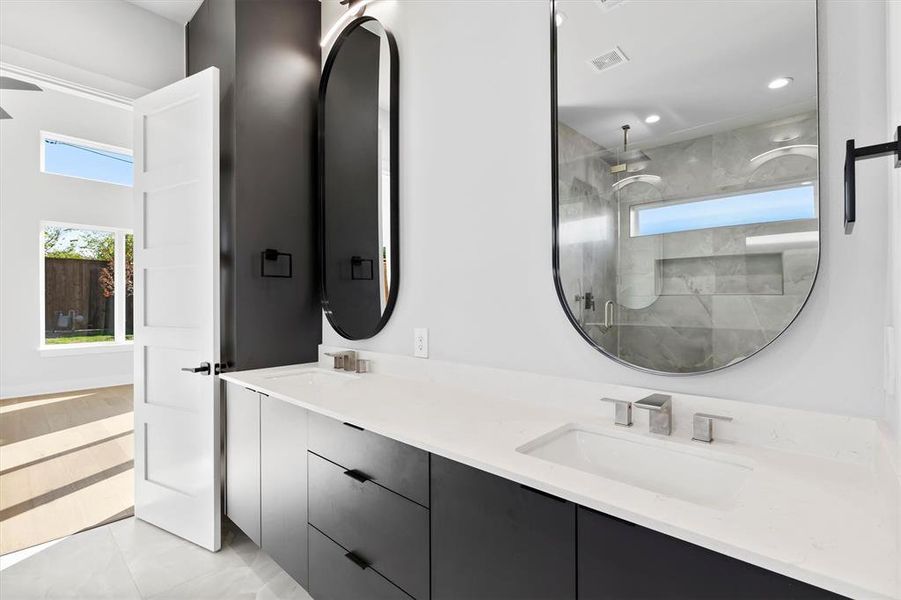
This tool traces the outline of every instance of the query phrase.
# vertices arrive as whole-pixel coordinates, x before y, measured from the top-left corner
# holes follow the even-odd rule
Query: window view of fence
[[[122,231],[106,230],[47,225],[44,229],[44,343],[48,345],[124,341],[133,338],[133,235]],[[124,301],[117,302],[116,275],[117,244],[119,253],[124,253]],[[116,319],[117,308],[125,312],[125,319]]]

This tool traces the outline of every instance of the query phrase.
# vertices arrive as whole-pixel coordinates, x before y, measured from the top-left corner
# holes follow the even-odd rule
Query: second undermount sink
[[[281,371],[264,376],[265,379],[288,383],[299,383],[311,385],[332,384],[340,384],[355,380],[359,378],[357,374],[315,367],[309,367],[305,368],[292,369]]]
[[[688,447],[670,441],[645,437],[629,431],[620,432],[588,425],[568,424],[517,448],[518,452],[561,465],[635,486],[655,493],[714,508],[727,509],[733,504],[738,493],[753,469],[753,462],[711,450],[705,447]]]

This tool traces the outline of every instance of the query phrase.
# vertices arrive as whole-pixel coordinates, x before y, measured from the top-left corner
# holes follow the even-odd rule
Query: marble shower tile
[[[707,295],[692,295],[690,296],[662,296],[651,306],[647,310],[653,313],[656,321],[675,328],[694,328],[709,329],[712,325],[712,304],[711,297]]]
[[[711,294],[715,292],[716,284],[716,266],[712,258],[702,257],[695,258],[667,259],[658,261],[657,266],[658,273],[657,286],[657,293],[665,295],[690,295]]]
[[[712,327],[718,330],[730,329],[735,330],[746,330],[761,331],[763,327],[751,303],[751,297],[742,295],[717,295],[712,297]]]
[[[660,199],[665,200],[695,197],[705,194],[711,187],[711,164],[713,148],[711,137],[704,137],[696,139],[644,150],[651,159],[648,168],[642,172],[662,177],[662,194]]]
[[[801,308],[806,296],[756,296],[750,298],[749,303],[756,316],[762,330],[766,332],[770,338],[775,337],[785,329],[795,317]]]
[[[779,295],[783,294],[783,267],[781,254],[768,253],[767,254],[734,255],[713,257],[715,273],[715,294]]]
[[[816,161],[805,158],[795,157],[780,158],[769,162],[755,172],[755,165],[750,164],[750,159],[762,153],[787,144],[815,144],[817,137],[816,111],[809,111],[784,119],[757,124],[717,133],[712,136],[713,151],[712,176],[713,187],[723,189],[747,186],[749,181],[760,183],[769,182],[771,183],[805,176],[812,165],[815,175]],[[790,133],[797,138],[789,142],[777,142],[773,140]],[[795,159],[802,161],[795,164]]]
[[[713,363],[714,367],[726,366],[753,354],[772,340],[771,336],[759,330],[749,329],[714,329],[712,338],[713,352]]]
[[[783,253],[784,285],[784,291],[785,295],[807,296],[811,289],[816,271],[818,258],[818,249],[813,248],[809,249],[802,249],[788,250]]]
[[[646,306],[655,301],[658,295],[657,289],[656,278],[652,271],[650,274],[640,273],[621,273],[619,277],[619,288],[615,296],[619,304],[633,308]]]
[[[635,365],[654,370],[672,372],[686,372],[709,369],[712,362],[712,331],[708,328],[680,328],[660,326],[629,325],[621,328],[620,335],[620,357]]]
[[[714,238],[716,229],[705,229],[701,230],[662,235],[663,241],[663,250],[661,259],[706,257],[714,254]]]

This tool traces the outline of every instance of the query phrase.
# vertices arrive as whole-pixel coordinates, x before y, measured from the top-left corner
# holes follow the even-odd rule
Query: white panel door
[[[135,403],[135,516],[214,552],[220,548],[220,439],[219,380],[215,373],[219,353],[219,70],[211,68],[136,100],[134,107],[134,180],[136,226],[134,243]]]

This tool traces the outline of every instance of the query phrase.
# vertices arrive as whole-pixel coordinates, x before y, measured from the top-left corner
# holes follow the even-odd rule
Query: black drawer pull
[[[371,477],[360,471],[355,469],[344,471],[344,475],[345,475],[361,483],[364,483],[372,479]]]
[[[549,499],[557,501],[562,503],[566,503],[567,501],[563,499],[543,491],[521,484],[520,483],[520,487],[524,490],[536,494],[540,495]]]
[[[346,559],[347,558],[356,565],[363,570],[367,569],[370,565],[369,563],[358,556],[353,552],[349,552],[345,554]]]
[[[343,425],[347,426],[354,429],[361,431],[366,431],[361,427],[357,426],[347,422],[343,422]]]

